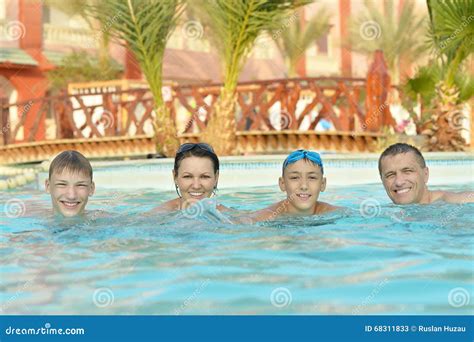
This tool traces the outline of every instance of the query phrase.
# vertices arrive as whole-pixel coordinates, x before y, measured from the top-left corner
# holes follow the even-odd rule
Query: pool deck
[[[174,191],[172,178],[173,158],[153,159],[114,161],[93,161],[94,177],[97,187],[120,189],[130,189],[145,188]],[[219,184],[219,189],[264,186],[277,186],[278,179],[281,175],[281,165],[287,155],[265,155],[257,156],[220,157],[221,166]],[[380,183],[380,178],[378,172],[378,153],[363,154],[322,153],[326,177],[329,186],[338,186]],[[427,152],[424,156],[430,170],[430,176],[429,185],[440,185],[474,183],[474,153],[465,152],[453,153]],[[39,181],[41,185],[48,174],[41,172]]]

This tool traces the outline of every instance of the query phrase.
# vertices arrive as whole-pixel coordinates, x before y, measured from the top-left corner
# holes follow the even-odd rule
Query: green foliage
[[[431,115],[438,105],[438,100],[437,89],[440,83],[445,77],[447,67],[432,59],[426,66],[418,68],[415,76],[407,80],[402,89],[404,94],[403,99],[403,106],[407,109],[414,120],[420,132],[422,128],[431,118]],[[456,74],[454,80],[454,86],[459,92],[455,104],[459,105],[470,99],[474,96],[474,77],[460,70]],[[419,102],[423,105],[422,117],[420,117],[414,112],[414,108]]]
[[[100,1],[100,5],[90,7],[88,13],[99,20],[102,18],[112,18],[107,25],[111,36],[126,44],[134,54],[148,82],[157,106],[163,106],[163,100],[161,92],[162,82],[162,68],[164,53],[167,41],[175,27],[177,19],[182,13],[184,7],[182,0],[129,0],[125,1],[109,0]]]
[[[199,0],[192,3],[214,36],[213,39],[222,57],[224,65],[224,90],[230,92],[234,90],[237,84],[238,77],[252,49],[256,39],[262,32],[276,30],[280,26],[282,21],[289,17],[297,7],[310,3],[310,0]]]
[[[273,30],[272,36],[276,41],[277,46],[280,52],[286,61],[290,77],[296,76],[296,65],[301,55],[319,39],[329,32],[330,27],[329,23],[331,16],[327,8],[321,8],[318,13],[305,23],[303,29],[296,11],[293,16],[283,22],[278,28]]]
[[[456,74],[463,63],[474,50],[474,0],[459,0],[455,1],[437,0],[427,0],[427,3],[430,15],[430,27],[429,32],[431,45],[434,49],[436,54],[441,60],[446,67],[445,81],[448,86],[452,86],[456,77]]]
[[[384,8],[383,12],[380,7],[381,2],[374,2],[366,0],[364,10],[352,22],[350,26],[350,36],[346,43],[351,50],[371,56],[377,50],[382,50],[393,80],[398,83],[399,73],[398,62],[402,59],[408,63],[414,62],[423,55],[426,48],[424,43],[425,29],[425,18],[416,16],[414,7],[415,1],[405,1],[400,16],[396,10],[393,0],[383,0]]]
[[[55,69],[46,73],[53,92],[66,88],[69,83],[76,82],[84,82],[116,79],[120,77],[121,71],[118,64],[110,58],[99,63],[98,58],[91,56],[86,51],[81,51],[77,52],[73,52],[63,58],[59,66]]]

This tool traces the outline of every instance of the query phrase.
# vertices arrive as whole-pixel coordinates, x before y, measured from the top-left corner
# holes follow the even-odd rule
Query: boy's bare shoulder
[[[331,204],[324,202],[319,202],[319,200],[316,206],[314,214],[321,214],[334,211],[343,209],[343,207],[331,205]]]
[[[270,219],[273,219],[279,216],[283,213],[285,212],[285,207],[282,205],[285,201],[281,201],[255,212],[248,216],[254,221],[262,221]]]

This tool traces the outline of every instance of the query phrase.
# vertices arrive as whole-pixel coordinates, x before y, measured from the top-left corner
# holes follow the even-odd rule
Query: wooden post
[[[374,56],[374,60],[368,71],[367,78],[366,89],[367,91],[365,104],[366,110],[365,122],[362,124],[364,130],[375,132],[379,131],[384,126],[395,126],[395,122],[390,113],[388,99],[388,95],[390,88],[390,78],[384,58],[382,50],[376,50]]]
[[[2,145],[9,145],[10,129],[9,114],[8,99],[4,98],[0,98],[0,112],[1,131],[2,139],[0,139],[1,146]]]

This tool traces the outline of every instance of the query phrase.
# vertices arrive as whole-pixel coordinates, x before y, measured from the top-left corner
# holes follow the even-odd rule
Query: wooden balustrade
[[[340,151],[369,152],[373,150],[376,140],[380,138],[380,125],[382,121],[366,114],[370,109],[366,101],[367,85],[365,79],[320,77],[270,80],[241,83],[237,88],[236,120],[238,135],[238,154],[283,153],[298,147]],[[120,139],[124,141],[124,150],[115,149],[117,156],[122,156],[151,153],[155,152],[152,144],[154,109],[154,102],[148,88],[133,88],[117,91],[99,87],[92,92],[80,92],[30,100],[22,103],[9,104],[4,100],[0,102],[2,131],[1,149],[4,156],[0,160],[11,162],[15,154],[15,146],[26,152],[30,146],[39,146],[24,160],[39,160],[45,155],[68,145],[67,141],[73,140],[86,149],[104,142],[102,156],[107,156],[115,150],[109,146],[115,146]],[[213,112],[214,105],[220,94],[221,84],[203,86],[195,85],[184,86],[170,85],[166,87],[165,102],[177,126],[180,141],[197,141]],[[131,149],[134,137],[142,141],[144,136],[149,138],[139,151]],[[41,121],[46,120],[46,133],[43,137],[38,134]],[[378,92],[379,99],[373,102],[379,105],[381,100],[385,101],[386,95]],[[386,121],[388,109],[384,107],[382,117]],[[25,122],[34,123],[26,128]],[[45,148],[48,142],[51,149]]]
[[[36,141],[62,139],[77,139],[127,136],[152,134],[151,125],[154,115],[154,102],[148,89],[129,89],[125,91],[108,92],[103,91],[92,94],[62,94],[58,96],[36,99],[21,103],[11,104],[2,103],[2,127],[8,134],[4,134],[3,144],[32,142]],[[365,119],[364,106],[365,83],[363,79],[323,78],[299,78],[242,83],[237,89],[237,130],[242,132],[249,131],[314,131],[321,121],[326,119],[326,126],[331,126],[333,132],[364,132],[363,124]],[[220,94],[219,84],[209,86],[172,86],[170,101],[166,102],[181,133],[199,133],[204,130],[209,118],[213,113],[213,106]],[[55,131],[42,139],[36,139],[40,120],[45,117],[49,119],[49,123],[55,127]],[[28,115],[35,118],[31,127],[25,127],[25,122]]]

